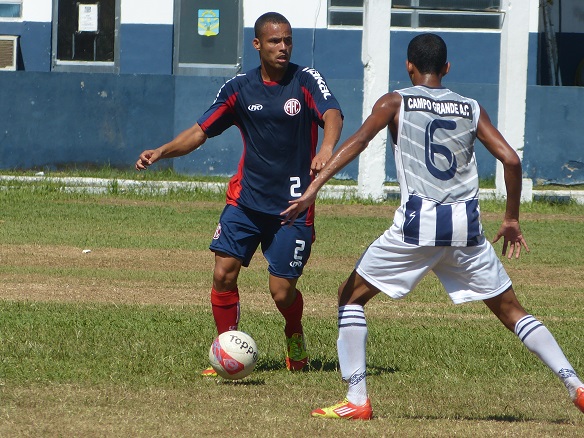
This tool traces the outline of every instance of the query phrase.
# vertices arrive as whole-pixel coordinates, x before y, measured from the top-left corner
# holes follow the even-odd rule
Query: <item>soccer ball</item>
[[[213,342],[209,351],[209,358],[211,365],[218,375],[226,379],[235,380],[243,378],[249,375],[253,370],[256,364],[258,357],[258,350],[255,342],[251,336],[241,331],[228,331],[219,335]]]

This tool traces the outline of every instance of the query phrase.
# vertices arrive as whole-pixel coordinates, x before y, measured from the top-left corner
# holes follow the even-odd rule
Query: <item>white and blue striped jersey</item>
[[[396,91],[403,97],[399,117],[399,124],[394,152],[398,179],[401,190],[401,204],[394,216],[393,230],[405,242],[421,246],[475,246],[483,234],[478,203],[479,183],[474,150],[480,108],[477,102],[444,88],[430,88],[422,86],[415,86]]]

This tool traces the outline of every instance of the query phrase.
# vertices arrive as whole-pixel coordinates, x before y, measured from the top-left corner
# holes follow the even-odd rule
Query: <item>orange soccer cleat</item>
[[[201,376],[204,377],[217,377],[218,375],[216,371],[211,367],[208,367],[201,372]]]
[[[576,396],[573,401],[575,405],[580,411],[584,412],[584,386],[582,386],[576,389]]]
[[[287,343],[287,347],[286,364],[287,369],[291,371],[299,371],[303,369],[307,364],[308,360],[308,356],[306,350],[303,334],[299,333],[294,333],[291,337],[286,339]]]
[[[353,419],[368,420],[372,418],[373,414],[369,398],[364,405],[355,405],[346,399],[341,402],[329,407],[316,409],[312,411],[311,416],[320,418],[343,419]]]

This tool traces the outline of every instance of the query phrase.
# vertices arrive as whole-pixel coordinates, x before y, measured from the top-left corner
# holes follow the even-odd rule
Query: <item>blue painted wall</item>
[[[164,74],[168,75],[172,74],[173,62],[173,54],[172,50],[173,46],[173,27],[168,25],[156,25],[124,24],[120,26],[120,72],[123,74]]]
[[[529,86],[527,90],[527,113],[524,158],[524,173],[538,183],[542,184],[549,183],[569,184],[584,183],[584,105],[584,87],[551,87]]]
[[[120,29],[120,74],[51,73],[51,23],[1,22],[0,34],[20,35],[20,71],[0,73],[0,169],[38,169],[71,166],[99,166],[107,164],[116,167],[131,168],[141,150],[159,146],[193,124],[212,102],[219,88],[229,78],[172,76],[173,25],[123,24]],[[584,183],[584,122],[584,89],[575,87],[536,87],[542,69],[536,34],[531,34],[530,39],[524,168],[525,175],[539,182]],[[360,126],[362,95],[361,34],[360,30],[295,29],[293,61],[302,65],[313,65],[323,72],[346,114],[343,141]],[[496,122],[498,100],[499,36],[496,32],[483,34],[440,32],[449,46],[450,73],[445,79],[445,85],[460,93],[477,99]],[[221,136],[211,139],[195,153],[159,165],[173,166],[177,172],[188,174],[229,175],[235,173],[242,149],[241,138],[237,128],[231,128]],[[410,86],[404,66],[407,44],[415,32],[396,31],[391,34],[391,90]],[[258,65],[258,54],[251,46],[254,31],[246,27],[242,69],[247,70]],[[481,178],[494,176],[496,160],[478,143],[477,156]],[[576,37],[560,42],[562,49],[579,53],[571,67],[566,66],[564,71],[574,70],[584,45]],[[358,165],[356,161],[342,171],[342,176],[356,180]],[[388,180],[395,180],[393,157],[389,151],[386,162]]]
[[[68,166],[102,166],[108,164],[118,167],[126,167],[135,160],[137,150],[160,145],[173,136],[174,84],[171,76],[131,75],[116,76],[99,74],[0,72],[0,128],[0,168],[13,169],[58,168]]]
[[[51,23],[31,22],[0,22],[0,35],[15,35],[19,36],[19,70],[23,70],[35,72],[42,71],[50,71],[51,65]]]

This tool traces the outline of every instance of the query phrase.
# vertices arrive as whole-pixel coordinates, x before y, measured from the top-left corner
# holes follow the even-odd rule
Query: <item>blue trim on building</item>
[[[584,183],[584,144],[582,140],[584,133],[583,115],[584,109],[584,87],[555,87],[527,86],[527,111],[523,160],[524,174],[539,184],[547,183],[570,184]]]
[[[43,22],[0,22],[0,35],[15,35],[20,37],[18,50],[19,64],[19,70],[24,70],[32,72],[47,72],[51,70],[51,23]]]
[[[120,31],[120,74],[102,73],[89,74],[51,72],[51,23],[21,22],[0,22],[0,34],[20,36],[20,72],[0,72],[0,112],[5,115],[0,121],[0,169],[58,168],[68,165],[130,167],[140,150],[159,146],[193,124],[212,102],[227,77],[172,76],[173,25],[122,25]],[[545,67],[539,34],[531,34],[528,58],[528,83],[524,162],[524,175],[537,181],[573,184],[584,182],[584,154],[582,114],[584,110],[584,88],[537,86]],[[345,112],[345,122],[341,142],[361,125],[363,74],[361,59],[361,30],[295,29],[293,61],[302,65],[313,65],[323,73]],[[452,70],[443,83],[453,90],[478,100],[497,124],[500,36],[496,33],[439,32],[449,46]],[[230,175],[236,171],[242,148],[240,133],[231,127],[224,135],[211,139],[193,154],[160,164],[185,174]],[[416,32],[394,31],[391,38],[390,90],[411,85],[404,67],[407,44]],[[560,52],[572,54],[570,62],[561,65],[562,78],[571,78],[584,54],[584,36],[578,34],[559,39]],[[477,142],[476,152],[481,178],[495,175],[495,159]],[[258,66],[258,55],[251,45],[253,29],[244,29],[243,70]],[[386,180],[395,180],[393,157],[388,146]],[[342,170],[341,176],[357,179],[358,160]]]
[[[363,79],[363,67],[361,59],[362,30],[318,29],[294,29],[293,34],[294,38],[293,61],[298,64],[314,66],[322,72],[327,79]],[[437,32],[445,41],[449,48],[449,60],[453,67],[450,74],[450,81],[464,83],[499,84],[500,33],[483,33],[479,34],[455,32]],[[406,31],[391,31],[391,42],[390,76],[392,81],[409,81],[405,66],[408,42],[420,32]],[[244,31],[244,46],[243,67],[244,71],[254,67],[258,64],[258,54],[250,45],[253,38],[253,29],[247,27]]]
[[[173,25],[122,24],[120,28],[120,72],[123,74],[172,74],[173,60]]]
[[[116,167],[129,167],[136,157],[136,150],[156,147],[172,138],[174,113],[170,109],[174,108],[174,82],[171,76],[94,74],[43,72],[0,72],[0,113],[4,115],[0,120],[0,168],[6,169],[55,168],[70,166],[101,166],[109,164]]]

